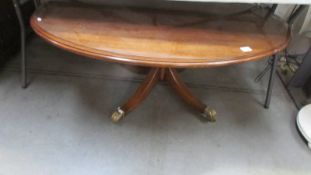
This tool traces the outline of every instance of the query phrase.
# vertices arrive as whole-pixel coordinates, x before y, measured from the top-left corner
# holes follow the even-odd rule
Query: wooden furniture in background
[[[267,16],[268,12],[263,9],[254,8],[240,13],[232,14],[228,16],[214,14],[180,11],[139,8],[104,6],[95,6],[82,4],[62,3],[46,3],[39,8],[31,18],[31,24],[35,32],[44,39],[54,45],[80,55],[105,61],[149,67],[150,71],[146,78],[131,99],[117,110],[112,116],[113,121],[118,121],[137,106],[144,99],[159,80],[166,80],[186,102],[200,112],[210,121],[214,121],[216,112],[211,107],[206,105],[192,95],[179,77],[176,68],[204,68],[236,64],[261,59],[279,52],[287,46],[290,34],[287,24],[272,14]]]

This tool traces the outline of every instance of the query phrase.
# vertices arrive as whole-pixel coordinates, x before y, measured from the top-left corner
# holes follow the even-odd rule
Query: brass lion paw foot
[[[111,120],[115,123],[119,122],[125,115],[125,112],[119,107],[118,106],[117,111],[114,112],[111,117]]]
[[[213,109],[214,108],[206,107],[202,115],[204,115],[202,116],[208,120],[208,121],[212,122],[216,122],[216,114],[217,114],[215,110]]]

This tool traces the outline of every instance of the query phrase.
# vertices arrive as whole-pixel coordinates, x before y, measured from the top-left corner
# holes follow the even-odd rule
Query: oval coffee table
[[[287,46],[290,34],[287,24],[265,10],[257,8],[227,16],[194,12],[138,8],[106,6],[99,6],[80,4],[50,2],[37,9],[31,19],[31,25],[35,32],[44,39],[54,45],[80,55],[105,61],[148,67],[151,68],[145,79],[131,98],[113,113],[112,120],[117,122],[141,103],[147,96],[158,81],[167,81],[170,85],[183,100],[199,112],[210,121],[215,121],[215,110],[194,97],[179,77],[177,68],[204,68],[236,64],[261,59],[279,52]]]

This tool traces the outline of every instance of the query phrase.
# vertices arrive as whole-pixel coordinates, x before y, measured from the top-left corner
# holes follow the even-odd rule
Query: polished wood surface
[[[173,68],[204,67],[218,66],[256,60],[271,55],[280,51],[287,46],[289,38],[289,31],[287,26],[283,21],[272,15],[266,19],[264,18],[267,11],[260,9],[253,9],[246,12],[233,14],[228,16],[213,15],[193,12],[175,11],[121,7],[101,6],[94,6],[63,3],[57,3],[48,3],[38,9],[31,19],[31,24],[36,33],[46,40],[57,46],[78,54],[97,59],[122,63],[154,67],[169,67]]]
[[[149,95],[153,88],[158,82],[160,77],[159,76],[160,70],[159,68],[155,68],[150,71],[143,82],[142,83],[138,88],[134,94],[121,108],[125,113],[127,113],[133,110]]]
[[[166,78],[170,85],[186,103],[193,107],[198,111],[201,113],[203,113],[207,106],[193,95],[191,92],[182,81],[178,74],[176,70],[170,68],[167,70],[166,77]]]

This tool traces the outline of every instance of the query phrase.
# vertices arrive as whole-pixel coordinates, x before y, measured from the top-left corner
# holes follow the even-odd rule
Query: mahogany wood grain
[[[207,106],[197,98],[196,98],[182,81],[178,74],[176,70],[174,69],[169,68],[167,71],[166,76],[166,78],[170,85],[174,90],[187,104],[191,106],[195,109],[201,113],[205,113],[204,112]]]
[[[50,43],[74,53],[97,59],[121,63],[153,67],[189,68],[190,67],[207,67],[233,64],[256,60],[277,53],[287,46],[290,34],[288,27],[285,22],[273,15],[265,19],[267,11],[260,9],[255,9],[247,12],[229,16],[213,15],[193,12],[175,11],[122,7],[81,5],[70,3],[50,2],[39,8],[34,14],[31,19],[31,24],[35,32]]]
[[[153,88],[157,83],[159,81],[160,73],[160,69],[158,68],[153,68],[155,69],[151,69],[150,71],[143,82],[138,88],[134,94],[125,104],[121,106],[121,109],[125,114],[128,113],[136,108],[149,94]]]

